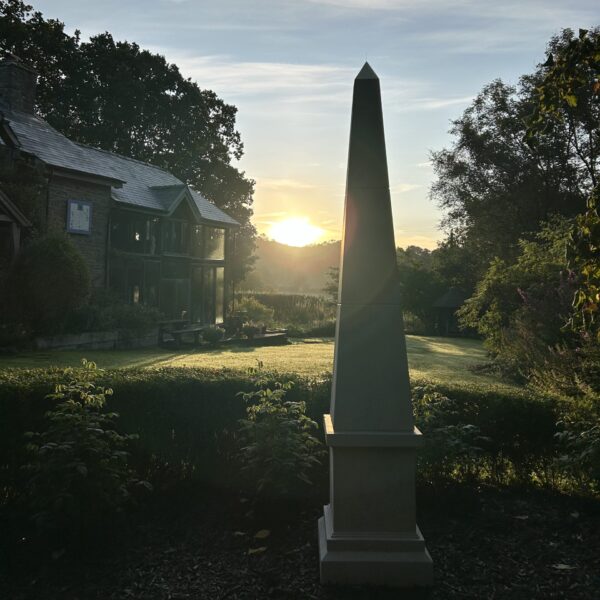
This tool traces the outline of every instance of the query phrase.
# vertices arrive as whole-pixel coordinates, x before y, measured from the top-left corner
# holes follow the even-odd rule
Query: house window
[[[112,247],[123,251],[130,252],[148,254],[156,254],[158,250],[159,232],[159,219],[135,213],[118,213],[112,217],[111,234],[111,243]]]
[[[163,248],[164,252],[176,254],[188,254],[189,250],[189,224],[185,221],[171,219],[165,221],[164,224]]]
[[[191,255],[198,258],[202,258],[204,255],[204,229],[202,225],[195,225],[191,227],[190,252]]]
[[[225,260],[225,230],[221,228],[205,227],[205,233],[206,247],[205,258],[215,260]]]
[[[214,268],[205,268],[204,273],[202,294],[203,302],[203,322],[212,324],[215,323],[215,272]]]
[[[172,260],[163,262],[162,276],[160,294],[160,303],[161,309],[169,318],[178,319],[182,319],[189,318],[190,300],[190,269],[188,261],[180,261]]]
[[[193,319],[207,324],[222,323],[224,320],[225,299],[224,286],[224,267],[197,267],[193,269],[192,280],[192,289]]]
[[[153,260],[146,260],[144,263],[144,276],[143,299],[144,303],[150,306],[158,306],[159,302],[160,276],[161,269],[160,266],[160,262]]]
[[[114,261],[110,270],[110,288],[124,301],[131,304],[143,303],[152,306],[158,306],[158,299],[160,280],[160,263],[155,260],[131,259],[127,261]]]
[[[191,309],[192,313],[191,315],[192,321],[196,322],[203,323],[204,319],[203,310],[203,268],[198,266],[192,267],[191,290]]]
[[[128,303],[132,304],[136,304],[142,301],[141,295],[141,291],[143,284],[143,265],[140,263],[136,263],[128,266],[126,273],[127,280],[126,297]]]
[[[215,323],[223,323],[224,319],[224,305],[225,297],[224,290],[225,292],[224,279],[224,267],[215,268]]]

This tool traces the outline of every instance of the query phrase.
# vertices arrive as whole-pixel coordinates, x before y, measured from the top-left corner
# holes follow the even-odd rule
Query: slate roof
[[[84,149],[61,134],[40,118],[30,114],[0,108],[0,112],[19,142],[19,149],[29,154],[35,155],[46,164],[56,167],[115,180],[120,179],[106,165],[100,164]]]
[[[193,203],[200,219],[210,221],[224,225],[239,226],[238,222],[166,170],[140,161],[71,141],[40,118],[30,114],[5,109],[0,104],[0,124],[7,125],[18,140],[20,150],[35,156],[48,165],[62,169],[110,179],[113,186],[112,197],[117,203],[145,209],[155,210],[168,214],[172,213],[186,195]]]

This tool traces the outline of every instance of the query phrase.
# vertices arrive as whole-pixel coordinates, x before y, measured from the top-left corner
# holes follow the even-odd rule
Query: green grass
[[[29,368],[55,366],[77,366],[84,357],[97,363],[100,368],[140,367],[145,368],[176,367],[198,367],[243,369],[257,365],[260,360],[267,369],[311,376],[331,371],[333,362],[333,341],[329,339],[315,339],[295,342],[287,346],[256,348],[236,348],[205,350],[174,351],[155,349],[124,351],[69,351],[41,352],[0,357],[0,368]],[[508,388],[513,386],[492,375],[473,373],[468,367],[487,361],[487,357],[480,341],[467,339],[407,336],[407,344],[411,377],[449,384],[490,386]]]

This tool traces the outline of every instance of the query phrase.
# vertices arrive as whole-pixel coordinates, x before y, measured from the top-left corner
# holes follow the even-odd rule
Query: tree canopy
[[[219,98],[213,91],[200,89],[196,83],[183,76],[176,65],[168,63],[164,57],[142,49],[136,43],[115,40],[107,31],[82,42],[79,31],[69,36],[60,20],[48,19],[20,0],[0,0],[0,49],[14,53],[39,72],[36,111],[48,122],[71,139],[148,162],[167,169],[199,191],[242,224],[236,250],[246,264],[252,252],[255,231],[250,222],[254,182],[232,164],[243,155],[243,145],[235,122],[237,109]],[[243,274],[243,264],[236,267],[238,278]]]
[[[591,31],[580,29],[577,37],[570,33],[567,43],[553,48],[544,66],[545,70],[541,83],[536,89],[534,110],[527,131],[527,140],[532,147],[536,147],[540,139],[552,132],[557,124],[568,128],[569,135],[568,142],[574,153],[574,162],[577,166],[583,184],[589,192],[586,211],[577,216],[573,233],[567,248],[569,267],[577,278],[578,287],[574,299],[571,325],[586,335],[591,333],[600,343],[600,325],[598,316],[600,312],[600,217],[598,211],[600,204],[600,184],[598,177],[600,158],[600,28]]]
[[[512,259],[519,253],[519,239],[532,239],[542,224],[555,214],[570,217],[582,212],[594,179],[598,163],[598,151],[591,123],[597,122],[596,108],[589,93],[581,98],[581,105],[561,107],[567,118],[560,119],[549,113],[538,114],[542,127],[534,145],[528,135],[528,123],[537,101],[539,87],[543,81],[546,68],[540,64],[534,73],[522,77],[518,86],[510,86],[498,79],[486,86],[460,118],[453,121],[451,131],[454,141],[451,147],[433,153],[432,159],[437,179],[432,188],[432,196],[446,212],[444,225],[460,244],[469,245],[480,261],[479,276],[493,258]],[[569,46],[574,36],[569,29],[549,42],[549,52],[559,53]]]

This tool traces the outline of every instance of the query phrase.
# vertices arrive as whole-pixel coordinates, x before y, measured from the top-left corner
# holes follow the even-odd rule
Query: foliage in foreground
[[[297,495],[302,484],[310,486],[312,482],[310,478],[316,466],[320,464],[319,457],[324,453],[322,444],[313,434],[318,428],[318,424],[306,415],[306,402],[287,400],[285,395],[293,386],[292,382],[278,382],[270,383],[261,376],[260,372],[254,371],[257,389],[251,392],[241,392],[242,399],[248,404],[245,418],[240,420],[239,434],[240,446],[238,457],[242,466],[240,470],[254,490],[257,497],[277,498]]]
[[[114,429],[118,413],[103,411],[108,396],[112,395],[112,390],[96,385],[93,380],[96,373],[95,363],[84,362],[82,369],[65,371],[65,382],[55,386],[55,391],[47,397],[55,404],[46,414],[45,426],[41,432],[28,432],[29,443],[27,447],[29,459],[24,466],[26,473],[25,499],[38,530],[51,533],[64,543],[74,534],[83,537],[106,518],[125,507],[132,499],[131,490],[134,485],[149,487],[148,483],[135,478],[129,468],[127,446],[137,436],[120,434]]]
[[[576,478],[561,456],[577,457],[584,450],[573,446],[556,434],[568,430],[576,436],[596,425],[599,417],[589,396],[572,398],[474,385],[431,385],[424,381],[413,381],[416,424],[424,433],[427,447],[422,456],[423,464],[420,474],[428,480],[470,476],[495,483],[534,482],[556,487],[592,491],[600,485],[591,462],[581,462],[581,472]],[[130,462],[140,479],[147,479],[160,488],[179,480],[191,478],[223,487],[237,487],[239,476],[237,461],[231,462],[231,432],[238,430],[240,420],[247,420],[249,407],[239,392],[251,394],[257,392],[255,376],[243,371],[216,369],[164,368],[160,369],[117,369],[93,374],[95,385],[115,390],[107,399],[106,411],[119,411],[118,431],[136,433],[140,438]],[[67,369],[0,370],[0,486],[6,499],[16,499],[24,487],[18,467],[30,460],[22,451],[24,432],[44,428],[44,415],[53,405],[45,396],[73,370]],[[305,403],[304,415],[319,424],[329,408],[332,380],[266,372],[261,375],[265,388],[276,390],[276,382],[294,382],[286,391],[283,402]],[[277,404],[274,417],[268,416],[265,427],[268,432],[274,420],[291,416]],[[312,430],[318,439],[322,434]]]

